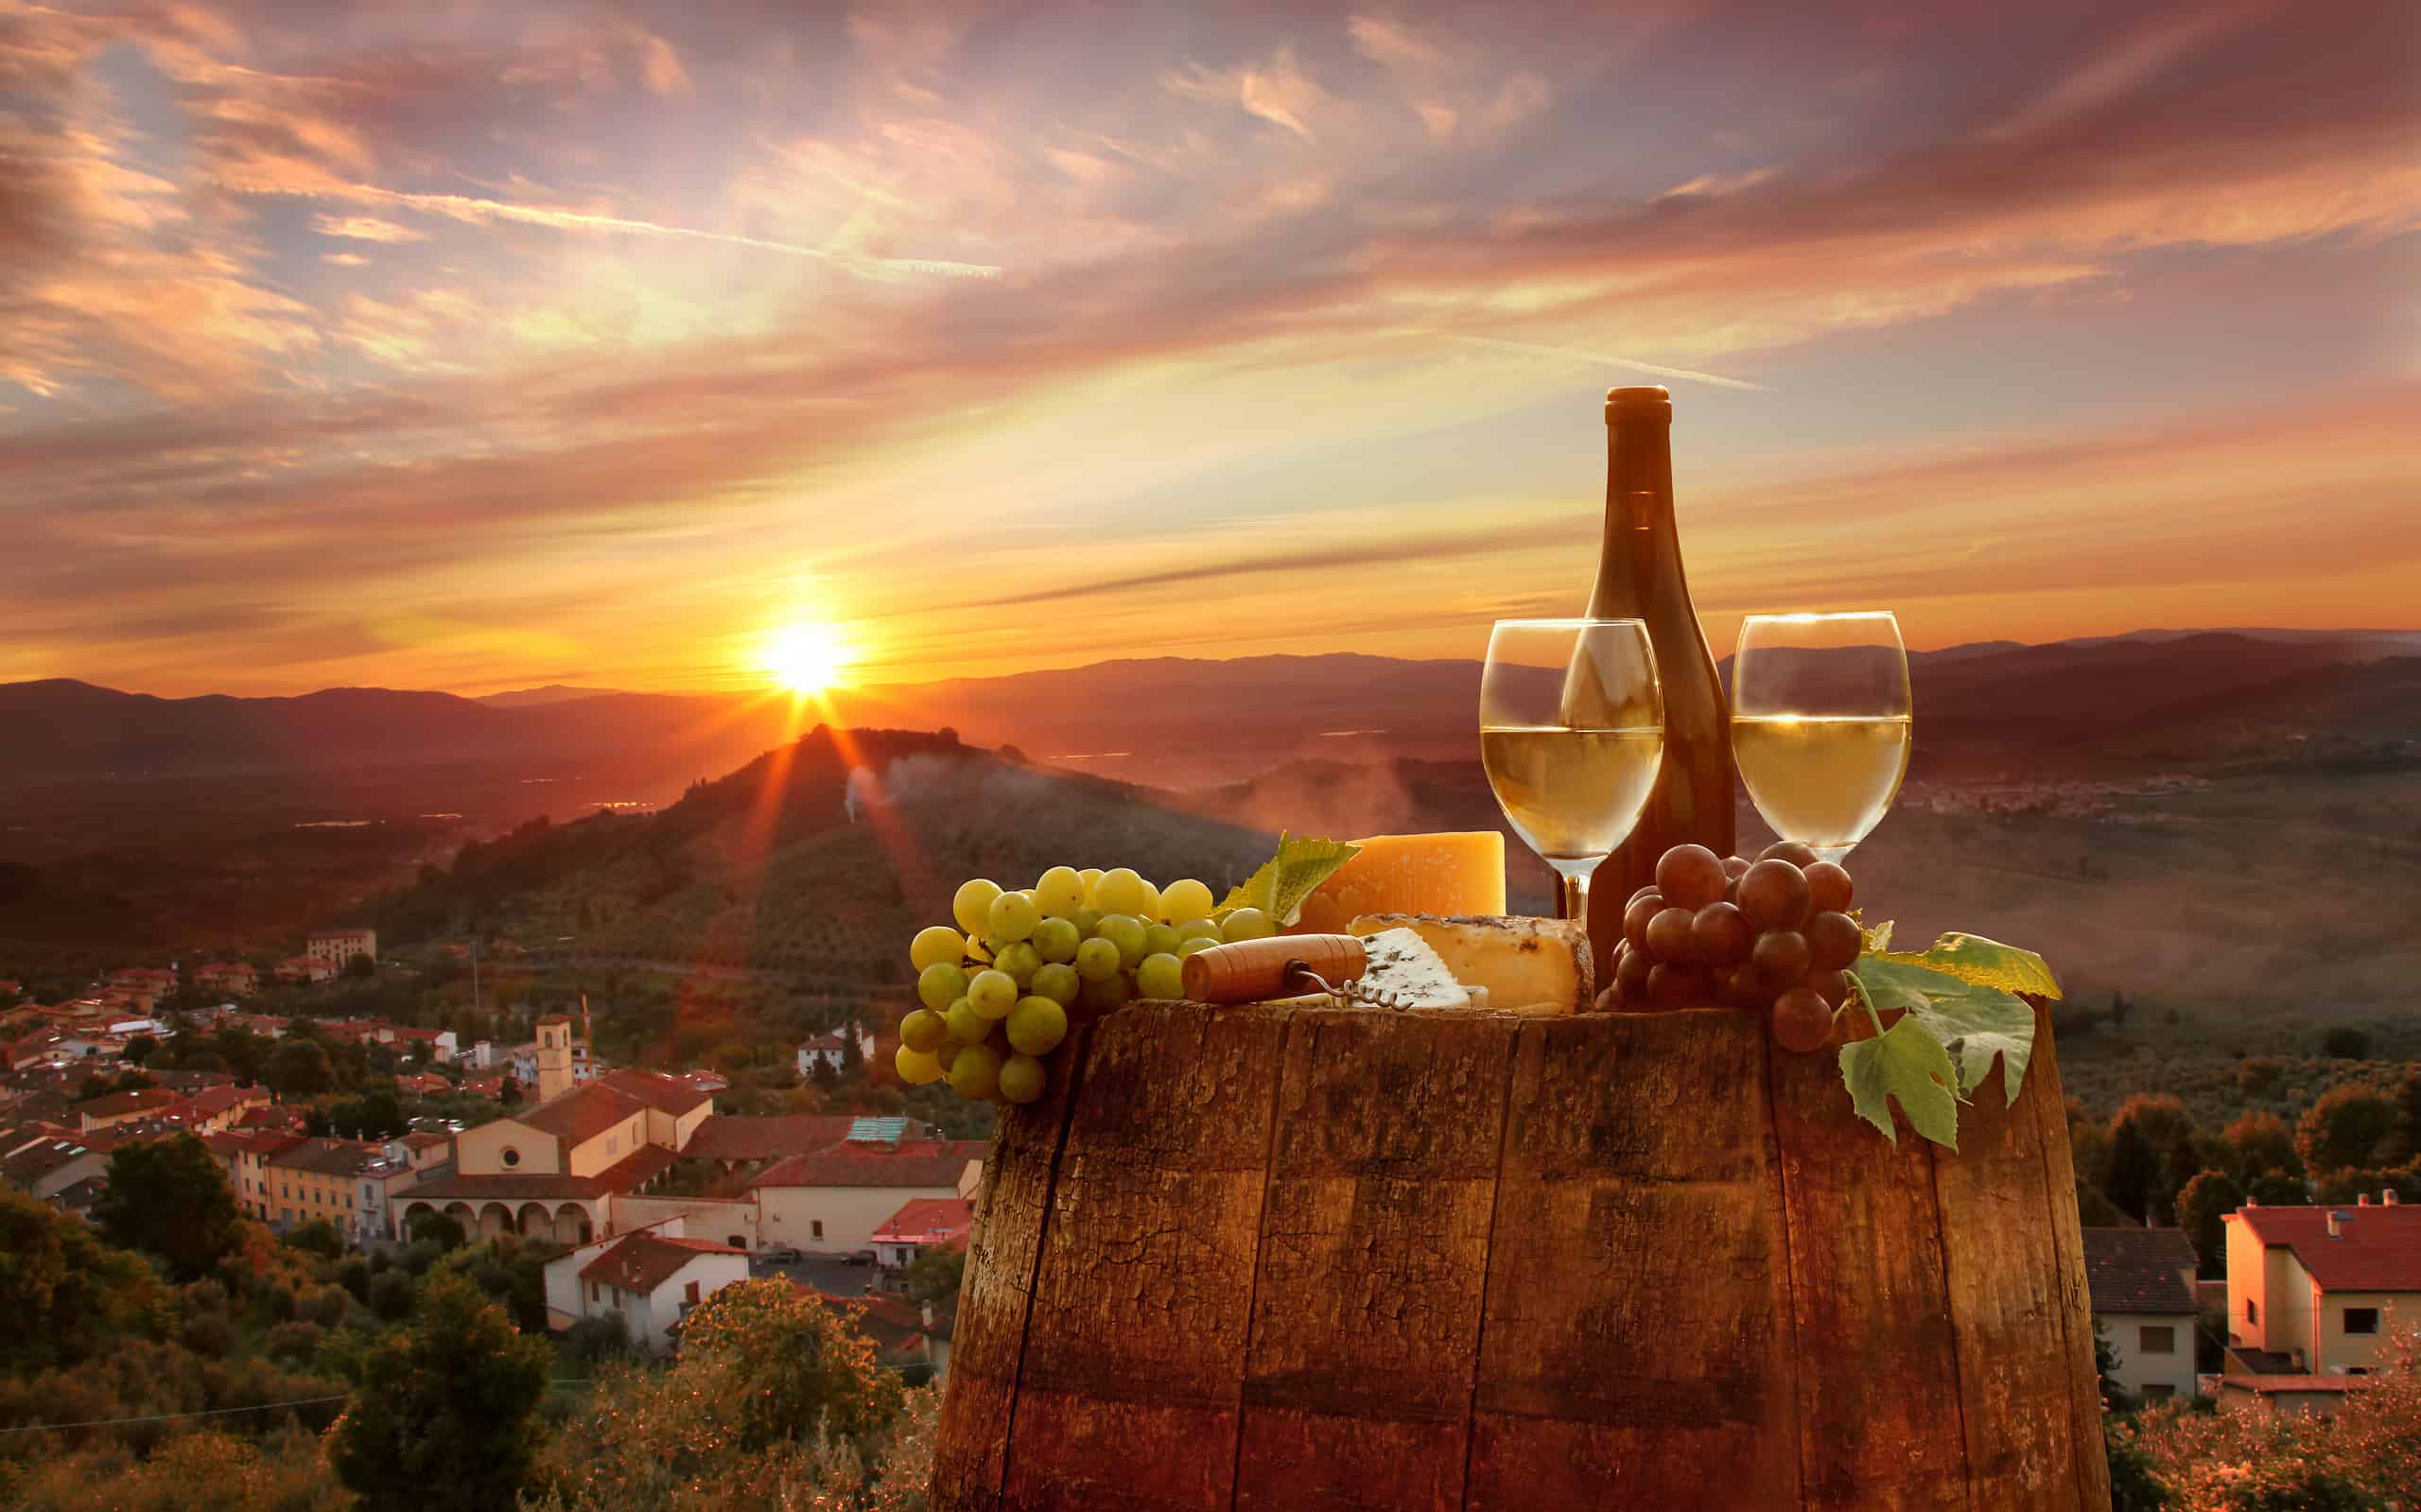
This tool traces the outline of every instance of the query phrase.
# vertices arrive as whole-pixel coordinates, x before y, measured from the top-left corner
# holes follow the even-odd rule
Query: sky
[[[1602,521],[1604,387],[1668,384],[1681,530],[1695,598],[1719,655],[1745,612],[1890,607],[1915,647],[2207,625],[2421,626],[2421,10],[2407,4],[1717,4],[1430,8],[1141,4],[952,6],[203,3],[50,8],[0,0],[0,682],[59,675],[170,696],[373,685],[485,691],[547,683],[698,691],[761,685],[767,637],[797,624],[842,641],[857,682],[915,681],[1143,656],[1326,652],[1477,657],[1495,617],[1581,611]]]

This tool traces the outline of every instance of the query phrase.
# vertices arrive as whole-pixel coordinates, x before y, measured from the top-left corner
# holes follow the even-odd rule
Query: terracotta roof
[[[649,1109],[646,1103],[601,1081],[580,1086],[531,1110],[514,1114],[512,1121],[561,1139],[567,1145],[576,1146]]]
[[[659,1110],[678,1117],[712,1102],[712,1094],[670,1075],[628,1069],[618,1069],[601,1075],[592,1085],[606,1086],[637,1099]]]
[[[2196,1308],[2192,1290],[2186,1279],[2200,1264],[2190,1239],[2179,1228],[2084,1227],[2082,1239],[2092,1311],[2098,1313],[2195,1313]]]
[[[114,1117],[130,1113],[164,1111],[184,1101],[182,1095],[166,1088],[153,1086],[112,1093],[87,1100],[77,1104],[79,1115],[97,1118]]]
[[[424,1131],[407,1134],[400,1141],[407,1147],[415,1150],[427,1148],[433,1145],[443,1146],[450,1142],[449,1136]]]
[[[973,1204],[965,1198],[912,1198],[872,1233],[871,1238],[878,1243],[931,1244],[967,1234],[973,1220]]]
[[[383,1152],[378,1145],[366,1142],[322,1138],[302,1140],[270,1156],[269,1163],[276,1166],[331,1175],[351,1176],[361,1173],[364,1168],[383,1158]]]
[[[77,1135],[62,1133],[14,1152],[0,1159],[0,1180],[27,1187],[57,1170],[93,1152],[93,1147]]]
[[[2325,1207],[2242,1207],[2230,1218],[2246,1225],[2256,1239],[2266,1245],[2287,1245],[2322,1291],[2421,1291],[2421,1206],[2397,1204]],[[2327,1228],[2331,1212],[2339,1216],[2340,1237],[2331,1239]]]
[[[955,1190],[968,1161],[981,1161],[990,1148],[987,1140],[925,1140],[902,1142],[897,1146],[840,1143],[824,1150],[787,1157],[759,1174],[750,1185],[757,1187],[941,1187]]]
[[[672,1152],[649,1145],[607,1170],[590,1177],[537,1173],[527,1174],[454,1174],[434,1176],[414,1186],[406,1196],[409,1201],[428,1198],[444,1199],[514,1201],[530,1198],[584,1198],[629,1190],[672,1167],[676,1158]]]
[[[769,1160],[819,1150],[840,1141],[847,1135],[852,1119],[845,1115],[802,1115],[752,1117],[711,1115],[699,1125],[681,1152],[684,1158],[739,1161]]]
[[[207,1087],[190,1095],[188,1101],[193,1111],[198,1115],[204,1117],[258,1103],[266,1105],[270,1095],[263,1088],[222,1086]]]
[[[705,1241],[669,1238],[643,1231],[621,1238],[578,1272],[583,1280],[601,1282],[628,1292],[652,1293],[704,1254],[744,1256],[745,1251]]]

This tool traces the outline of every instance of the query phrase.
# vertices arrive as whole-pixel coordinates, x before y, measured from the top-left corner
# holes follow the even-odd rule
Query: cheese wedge
[[[1402,928],[1378,930],[1364,938],[1367,964],[1361,981],[1363,988],[1397,1008],[1468,1008],[1473,1006],[1472,996],[1437,952],[1415,929]]]
[[[1595,994],[1590,943],[1583,924],[1544,918],[1502,915],[1442,917],[1421,914],[1382,913],[1355,917],[1349,931],[1373,940],[1409,930],[1431,947],[1457,982],[1485,992],[1486,1001],[1496,1008],[1525,1013],[1560,1014],[1588,1010]]]
[[[1376,836],[1355,841],[1359,853],[1304,901],[1292,933],[1342,933],[1356,915],[1381,913],[1452,915],[1503,914],[1506,905],[1504,838],[1499,831]]]

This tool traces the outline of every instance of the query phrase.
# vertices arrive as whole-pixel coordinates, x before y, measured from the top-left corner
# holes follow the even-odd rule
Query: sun
[[[766,637],[759,650],[759,667],[778,683],[796,694],[808,695],[820,692],[839,682],[849,660],[849,648],[830,625],[810,622],[799,622],[778,627]]]

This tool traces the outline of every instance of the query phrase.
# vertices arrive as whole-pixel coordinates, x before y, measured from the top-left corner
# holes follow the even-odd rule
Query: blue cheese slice
[[[1472,992],[1458,982],[1438,952],[1412,928],[1397,928],[1375,932],[1363,939],[1368,964],[1361,980],[1364,995],[1401,1008],[1470,1008],[1475,1006]]]

